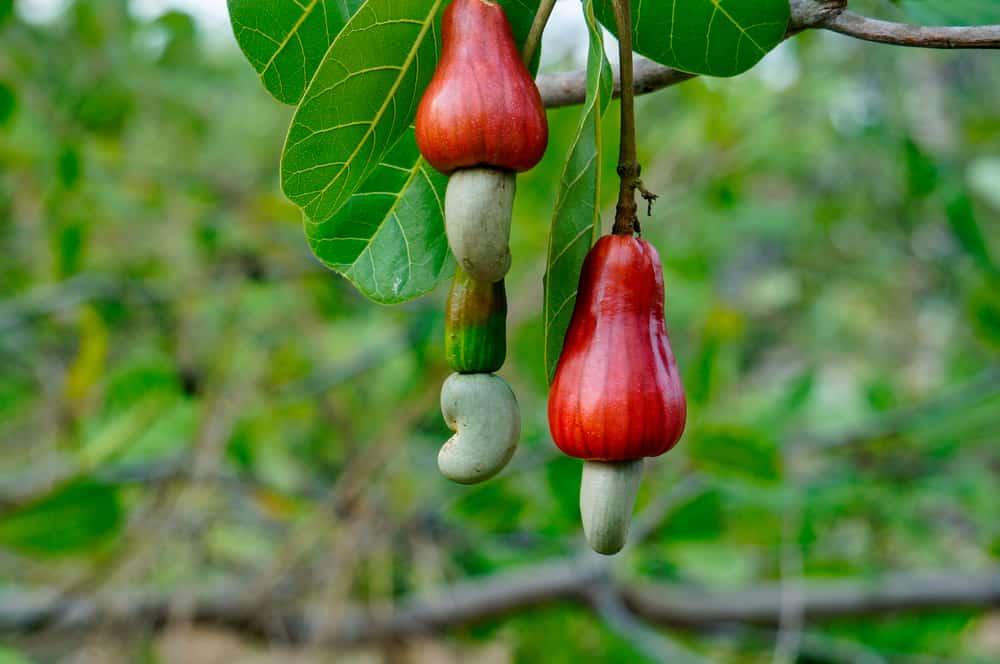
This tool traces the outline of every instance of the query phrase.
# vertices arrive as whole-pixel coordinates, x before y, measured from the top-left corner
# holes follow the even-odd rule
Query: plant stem
[[[613,233],[623,235],[631,235],[638,231],[637,205],[635,196],[641,170],[637,160],[634,103],[634,86],[632,40],[631,0],[614,0],[614,6],[620,53],[621,110],[620,148],[617,172],[620,178],[620,188]]]
[[[522,55],[524,62],[529,66],[541,42],[542,35],[555,5],[556,0],[542,0],[540,4],[534,20],[523,46]]]

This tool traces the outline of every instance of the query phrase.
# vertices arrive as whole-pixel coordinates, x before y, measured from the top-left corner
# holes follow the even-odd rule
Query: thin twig
[[[637,156],[634,99],[635,94],[634,85],[631,7],[631,0],[614,0],[614,10],[619,42],[621,94],[620,123],[620,151],[617,171],[620,179],[620,187],[613,230],[613,234],[630,236],[639,230],[635,195],[641,171]]]
[[[911,47],[941,49],[1000,49],[1000,25],[925,27],[879,20],[865,17],[846,11],[823,24],[822,28],[862,40],[891,45]]]
[[[847,3],[843,0],[791,0],[791,14],[786,39],[808,29],[825,29],[859,39],[900,46],[946,49],[1000,49],[1000,25],[952,27],[922,27],[876,20],[843,11]],[[545,106],[551,108],[568,106],[584,103],[587,83],[585,70],[539,76],[537,81]],[[650,93],[695,78],[695,74],[684,72],[643,59],[637,59],[631,88],[639,95]],[[620,81],[616,79],[615,95],[620,94]]]
[[[556,0],[542,0],[537,11],[528,35],[524,43],[522,51],[522,57],[525,62],[529,66],[535,54],[541,43],[543,33],[553,10]]]

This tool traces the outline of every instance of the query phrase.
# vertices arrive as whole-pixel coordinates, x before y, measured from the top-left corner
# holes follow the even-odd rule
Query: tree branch
[[[902,46],[941,49],[1000,49],[1000,25],[948,27],[926,27],[891,22],[868,18],[846,11],[822,24],[824,29],[867,41]]]
[[[863,40],[902,46],[953,49],[1000,49],[1000,25],[956,27],[922,27],[867,18],[845,11],[847,0],[791,0],[791,13],[786,39],[808,29],[825,29]],[[545,105],[551,108],[582,104],[586,95],[586,71],[575,71],[541,76],[536,80]],[[689,80],[697,75],[680,71],[640,58],[635,61],[634,90],[637,95],[645,94]],[[620,83],[616,73],[615,96],[620,95]]]
[[[623,602],[620,594],[607,584],[602,584],[594,587],[588,595],[594,611],[603,619],[604,623],[627,639],[634,647],[646,655],[650,660],[675,664],[709,664],[709,660],[703,658],[639,620]]]
[[[766,585],[739,591],[713,592],[698,588],[644,582],[634,585],[615,584],[605,561],[591,555],[539,564],[525,569],[452,585],[393,607],[349,608],[334,626],[300,610],[267,614],[257,602],[242,600],[237,592],[222,592],[180,601],[176,597],[129,593],[102,606],[90,599],[59,598],[55,593],[11,591],[0,592],[0,632],[31,632],[47,628],[85,632],[97,625],[125,628],[161,629],[173,618],[226,628],[249,636],[290,643],[318,643],[341,646],[408,638],[507,615],[526,607],[568,601],[591,604],[590,589],[602,584],[610,590],[604,601],[621,601],[635,614],[660,625],[689,628],[712,628],[727,623],[776,624],[781,612],[781,585]],[[982,608],[1000,606],[1000,568],[974,575],[949,573],[925,574],[897,573],[874,580],[854,580],[806,583],[803,587],[803,612],[812,621],[834,617],[947,608]]]
[[[803,583],[801,609],[806,619],[811,621],[847,616],[859,616],[898,611],[919,611],[957,607],[990,607],[1000,605],[1000,569],[985,574],[965,576],[946,572],[930,574],[896,573],[871,581],[858,580]],[[728,622],[775,624],[779,617],[782,591],[780,584],[768,585],[737,592],[693,592],[662,585],[647,583],[624,591],[626,603],[632,610],[649,620],[663,624],[696,627]]]

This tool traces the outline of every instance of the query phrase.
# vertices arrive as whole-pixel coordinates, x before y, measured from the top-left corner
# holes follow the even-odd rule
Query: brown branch
[[[941,48],[1000,49],[1000,25],[953,27],[921,27],[870,19],[845,11],[846,0],[791,0],[791,13],[786,39],[808,29],[825,29],[868,41],[911,47]],[[551,108],[582,104],[586,95],[586,71],[575,71],[541,76],[536,80],[545,105]],[[636,59],[633,89],[637,95],[647,94],[691,79],[697,76],[642,59]],[[615,95],[620,95],[620,83],[616,74]]]
[[[823,24],[824,29],[867,41],[902,46],[941,49],[1000,49],[1000,25],[967,26],[953,27],[926,27],[891,22],[868,18],[846,11]]]
[[[305,612],[267,613],[258,603],[239,599],[239,593],[225,592],[196,597],[187,602],[168,596],[131,594],[115,597],[104,606],[83,598],[59,598],[51,593],[11,591],[0,592],[0,633],[31,632],[46,628],[85,632],[98,624],[121,628],[161,629],[170,619],[184,619],[194,623],[226,628],[249,636],[290,643],[320,643],[340,646],[413,637],[508,615],[527,607],[567,601],[591,604],[590,590],[603,583],[634,613],[651,622],[666,626],[701,629],[730,623],[777,624],[781,608],[781,585],[766,585],[739,591],[716,592],[695,588],[646,582],[629,585],[614,584],[606,561],[589,556],[544,563],[516,571],[452,585],[393,607],[349,608],[337,624],[326,623]],[[930,574],[896,573],[877,579],[804,583],[802,609],[808,621],[848,616],[952,608],[984,608],[1000,606],[1000,569],[967,575],[945,572]]]
[[[901,573],[892,574],[870,581],[856,580],[803,583],[801,609],[806,619],[812,621],[849,616],[859,616],[901,611],[921,611],[957,607],[986,608],[1000,605],[1000,569],[979,575],[963,575],[946,572],[929,574]],[[779,584],[762,586],[744,591],[709,593],[675,589],[659,584],[645,584],[624,590],[625,601],[633,611],[653,622],[679,626],[700,627],[729,622],[775,624],[780,614],[782,588]]]
[[[614,13],[619,36],[621,105],[620,116],[620,149],[617,170],[620,181],[619,194],[613,231],[617,235],[625,235],[630,237],[639,230],[635,194],[638,186],[641,169],[637,156],[634,102],[635,91],[634,87],[631,6],[631,0],[614,0]]]

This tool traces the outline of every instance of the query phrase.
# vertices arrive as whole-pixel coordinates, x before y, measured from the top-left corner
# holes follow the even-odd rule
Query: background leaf
[[[774,440],[762,432],[745,427],[728,426],[722,425],[694,432],[687,440],[689,453],[695,467],[721,477],[735,477],[765,483],[773,482],[780,478],[781,468],[779,451]]]
[[[953,233],[960,246],[977,264],[984,272],[996,274],[997,270],[992,258],[989,245],[977,219],[973,202],[967,192],[959,191],[952,196],[946,207],[947,217]]]
[[[587,96],[580,124],[561,177],[554,211],[548,250],[544,300],[545,330],[545,363],[548,380],[553,377],[575,302],[579,275],[584,260],[600,229],[600,172],[602,140],[601,120],[611,99],[613,81],[610,65],[605,55],[601,31],[594,15],[593,0],[588,0],[584,6],[590,39],[590,48],[588,56]]]
[[[660,2],[647,2],[632,0],[632,11],[635,50],[658,62],[684,71],[713,76],[733,76],[748,70],[784,39],[790,14],[789,0],[672,0]],[[601,22],[614,33],[615,25],[612,0],[599,0],[596,9]]]
[[[5,126],[13,116],[17,106],[17,97],[14,89],[0,79],[0,127]]]
[[[0,647],[0,664],[32,664],[32,660],[27,658],[16,651],[8,648]],[[2,6],[2,1],[0,1],[0,6]]]
[[[0,545],[33,555],[66,555],[88,550],[111,538],[120,530],[123,520],[123,512],[116,489],[110,486],[86,481],[81,481],[64,486],[45,496],[0,516]]]
[[[365,0],[272,0],[268,2],[257,0],[228,0],[229,14],[236,40],[259,76],[266,89],[279,101],[289,104],[298,103],[332,41]]]
[[[452,263],[444,231],[443,199],[448,178],[433,169],[421,158],[412,132],[408,132],[364,184],[335,215],[321,222],[305,221],[306,232],[311,248],[321,261],[347,278],[366,296],[381,303],[396,303],[424,294],[451,272]]]
[[[917,23],[928,24],[941,24],[964,25],[1000,23],[1000,4],[994,0],[901,0],[900,5],[904,10],[908,18]]]

